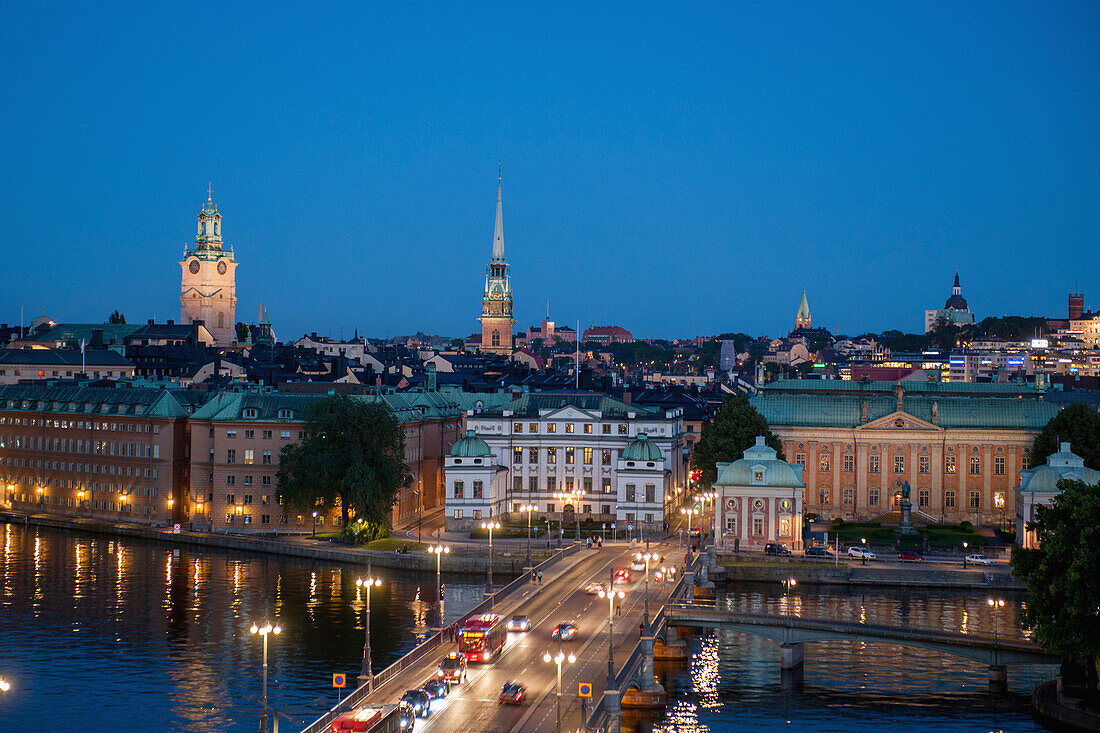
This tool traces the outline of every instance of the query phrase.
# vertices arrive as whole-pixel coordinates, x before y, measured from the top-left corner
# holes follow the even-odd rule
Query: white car
[[[871,551],[860,546],[853,546],[848,548],[848,555],[853,558],[871,560],[876,559],[876,555]]]
[[[994,561],[983,554],[979,553],[966,555],[966,562],[977,565],[990,566],[994,565]]]

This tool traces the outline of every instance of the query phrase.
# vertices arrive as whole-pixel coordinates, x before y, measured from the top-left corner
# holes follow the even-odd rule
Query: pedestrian
[[[621,609],[621,600],[616,598],[615,609],[615,615],[621,617],[622,614]]]
[[[539,570],[538,577],[538,581],[540,585],[543,583],[543,573]]]

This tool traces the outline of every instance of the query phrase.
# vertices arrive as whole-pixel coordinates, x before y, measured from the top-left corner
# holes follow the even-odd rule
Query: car
[[[898,553],[898,558],[899,562],[925,563],[925,559],[923,555],[914,551],[905,550]]]
[[[588,584],[584,588],[585,592],[590,595],[598,595],[602,591],[606,590],[605,584],[598,582],[593,582]]]
[[[834,558],[835,554],[830,550],[824,547],[812,547],[806,549],[804,554],[808,557],[817,557]]]
[[[630,581],[631,576],[630,572],[626,569],[618,569],[614,575],[614,583],[625,583]]]
[[[697,538],[701,537],[701,528],[691,528],[688,535],[692,538]]]
[[[791,551],[783,544],[779,543],[767,543],[764,549],[764,553],[768,555],[774,555],[778,556],[785,555],[791,555]]]
[[[820,514],[812,513],[813,512],[804,514],[807,523],[813,523],[821,520]]]
[[[576,624],[573,622],[559,623],[552,633],[552,638],[561,640],[562,641],[570,641],[575,639],[578,631]]]
[[[524,685],[514,681],[510,681],[505,683],[501,691],[499,699],[499,704],[512,704],[517,705],[525,703],[526,689]]]
[[[430,708],[431,700],[427,692],[421,689],[416,690],[407,690],[401,698],[401,702],[407,704],[412,710],[415,717],[427,717],[430,712]]]
[[[628,568],[632,571],[639,572],[646,570],[646,565],[644,561],[640,560],[633,560]]]
[[[994,565],[994,561],[981,553],[974,553],[966,556],[966,562],[977,565],[990,566]]]
[[[401,733],[412,732],[415,726],[415,713],[412,707],[407,703],[402,700],[399,704],[399,730]]]
[[[861,546],[853,546],[848,548],[848,555],[853,558],[859,559],[872,560],[876,559],[875,553]]]
[[[436,678],[428,681],[422,689],[427,693],[430,699],[437,699],[446,697],[449,691],[449,686],[447,682],[441,679]]]
[[[467,677],[467,661],[465,655],[459,652],[452,652],[442,660],[437,670],[437,676],[446,682],[452,684],[459,684],[465,682]]]
[[[521,632],[525,632],[529,630],[530,626],[530,621],[528,616],[524,615],[513,615],[507,623],[507,627],[508,631]]]

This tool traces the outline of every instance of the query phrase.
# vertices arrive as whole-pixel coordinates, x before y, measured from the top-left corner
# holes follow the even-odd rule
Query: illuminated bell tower
[[[221,230],[221,216],[212,200],[212,188],[208,188],[208,198],[198,216],[197,234],[194,249],[185,248],[184,259],[180,262],[182,270],[181,291],[181,323],[188,324],[200,319],[218,343],[233,343],[235,339],[235,310],[237,300],[235,290],[235,269],[237,265],[232,249],[223,249]]]
[[[513,330],[515,322],[513,315],[513,302],[507,263],[504,251],[501,183],[501,179],[498,173],[498,195],[492,252],[485,283],[485,289],[483,299],[481,350],[485,352],[510,355],[513,348]]]

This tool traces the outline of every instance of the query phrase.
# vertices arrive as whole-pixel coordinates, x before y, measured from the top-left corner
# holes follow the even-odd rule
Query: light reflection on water
[[[941,731],[1043,731],[1030,717],[1027,699],[1034,686],[1055,676],[1058,668],[1048,665],[1009,666],[1008,693],[992,694],[988,687],[988,670],[978,662],[921,648],[855,641],[807,642],[800,686],[795,675],[785,688],[780,674],[778,644],[768,639],[720,629],[689,640],[693,654],[689,666],[657,665],[664,684],[676,701],[662,717],[624,715],[624,730],[688,733],[785,729],[846,733],[868,729],[926,733]],[[857,589],[829,586],[799,586],[791,603],[791,613],[812,617],[936,628],[974,633],[1022,634],[1016,624],[1023,597],[1017,593],[994,593],[1007,602],[997,617],[987,605],[990,594],[976,591]],[[786,613],[783,589],[761,584],[743,584],[718,595],[717,603],[740,611]]]
[[[13,691],[0,697],[0,730],[9,733],[42,729],[160,731],[255,731],[259,707],[262,645],[247,632],[251,622],[277,618],[285,631],[269,643],[269,692],[272,705],[300,720],[320,713],[336,701],[330,685],[332,672],[359,673],[363,645],[365,610],[354,583],[362,568],[189,548],[0,523],[0,674],[13,683]],[[439,605],[434,574],[419,575],[378,569],[384,583],[371,593],[372,660],[376,672],[398,657],[438,623]],[[445,577],[447,623],[480,601],[482,584],[471,579]],[[284,731],[301,728],[283,721]]]

